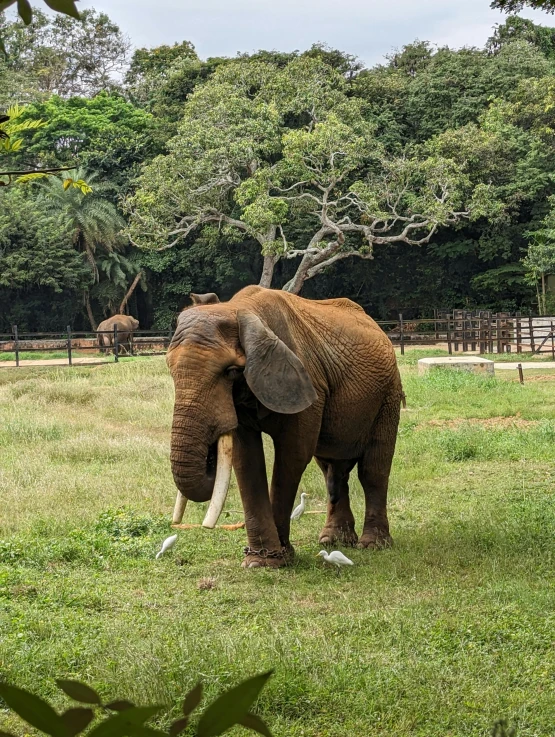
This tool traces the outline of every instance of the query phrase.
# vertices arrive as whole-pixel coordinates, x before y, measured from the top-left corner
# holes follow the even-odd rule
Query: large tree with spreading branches
[[[158,157],[144,169],[136,193],[126,201],[131,241],[143,248],[185,247],[199,231],[217,231],[231,241],[242,235],[258,240],[265,261],[259,284],[271,287],[275,264],[281,259],[298,259],[296,273],[282,288],[298,294],[305,281],[341,259],[354,257],[372,259],[374,247],[400,242],[415,246],[429,242],[439,228],[493,214],[497,207],[486,184],[472,182],[465,170],[465,162],[436,155],[425,155],[413,147],[396,156],[388,154],[378,138],[363,101],[350,97],[347,79],[317,56],[302,56],[282,67],[266,62],[235,61],[218,69],[212,78],[188,99],[178,135],[168,143],[169,154]]]

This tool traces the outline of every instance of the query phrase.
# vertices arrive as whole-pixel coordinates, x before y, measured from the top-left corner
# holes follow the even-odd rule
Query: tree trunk
[[[95,331],[97,330],[97,324],[94,317],[91,307],[90,302],[89,291],[85,289],[84,294],[84,300],[89,320],[92,330]]]
[[[136,276],[126,294],[119,307],[118,313],[122,315],[126,307],[127,303],[134,291],[141,277],[142,273],[141,270]]]
[[[269,288],[271,288],[274,270],[276,264],[279,259],[279,256],[273,255],[265,255],[264,260],[262,274],[259,282],[259,286]]]

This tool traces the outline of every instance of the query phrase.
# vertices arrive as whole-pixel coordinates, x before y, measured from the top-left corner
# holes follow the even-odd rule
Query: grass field
[[[275,673],[257,706],[276,736],[309,737],[434,737],[488,735],[496,719],[506,718],[522,737],[555,735],[555,374],[527,373],[524,387],[515,375],[493,379],[439,370],[422,379],[416,376],[415,360],[424,353],[412,351],[401,361],[408,407],[403,413],[391,485],[390,518],[395,548],[379,552],[345,550],[356,564],[339,579],[315,558],[323,515],[306,515],[292,528],[297,557],[294,567],[277,571],[240,569],[245,531],[182,530],[173,552],[155,562],[154,555],[167,532],[175,494],[169,466],[169,434],[173,397],[163,358],[144,359],[84,369],[6,369],[0,375],[0,676],[53,699],[59,707],[66,703],[54,685],[55,677],[79,678],[98,688],[104,696],[169,704],[160,725],[176,715],[178,698],[200,679],[205,683],[207,700],[243,677],[274,667]],[[325,508],[324,486],[318,470],[310,466],[302,482],[314,511]],[[234,487],[227,503],[230,523],[241,519],[239,496]],[[0,707],[0,729],[18,730],[16,719]],[[206,505],[189,505],[185,521],[200,522]],[[362,495],[357,482],[353,484],[355,516],[361,520]],[[202,588],[205,578],[214,578],[213,588]]]

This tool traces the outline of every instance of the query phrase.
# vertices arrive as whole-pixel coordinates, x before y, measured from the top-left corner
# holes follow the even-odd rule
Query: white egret
[[[298,520],[303,514],[305,510],[306,505],[305,500],[309,495],[303,492],[301,495],[301,502],[293,511],[291,515],[291,520]]]
[[[328,554],[325,550],[321,550],[316,557],[322,557],[325,562],[336,566],[338,576],[340,573],[340,571],[343,566],[350,566],[354,565],[353,561],[347,558],[344,554],[339,551],[333,551]]]
[[[174,545],[177,539],[177,535],[173,535],[164,540],[161,549],[156,555],[156,559],[158,559],[167,551],[171,549]]]

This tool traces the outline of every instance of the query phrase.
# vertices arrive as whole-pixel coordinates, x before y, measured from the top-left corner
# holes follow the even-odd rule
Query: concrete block
[[[495,371],[494,362],[490,360],[468,356],[450,356],[446,357],[431,357],[418,360],[418,373],[421,375],[426,373],[433,367],[437,366],[469,371],[476,373],[482,373],[494,375]]]

